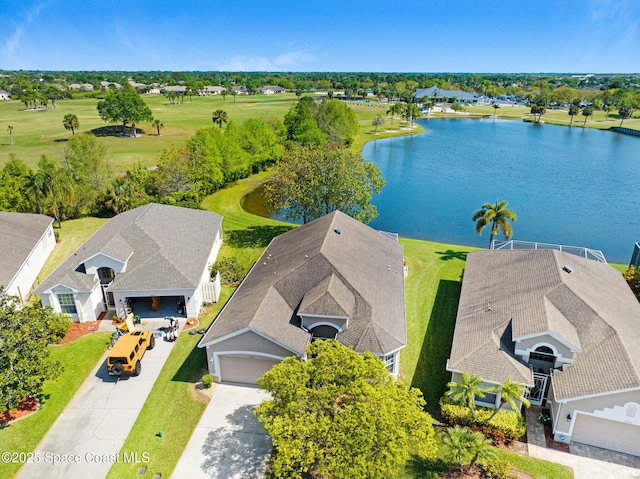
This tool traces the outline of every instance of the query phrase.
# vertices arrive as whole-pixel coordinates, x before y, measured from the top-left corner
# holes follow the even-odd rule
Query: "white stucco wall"
[[[27,300],[31,290],[41,270],[54,248],[56,243],[52,225],[49,226],[24,262],[22,266],[13,279],[6,287],[6,294],[18,297],[23,303]]]

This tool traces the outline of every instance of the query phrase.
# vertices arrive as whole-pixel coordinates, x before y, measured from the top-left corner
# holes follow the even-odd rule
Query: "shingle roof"
[[[122,261],[128,260],[126,272],[118,274],[110,286],[111,291],[138,289],[142,290],[182,288],[194,288],[200,284],[201,276],[221,225],[222,217],[216,213],[205,211],[151,203],[120,214],[108,221],[37,288],[35,292],[43,292],[60,283],[81,291],[91,291],[98,280],[95,275],[88,275],[77,268],[89,258],[99,253],[104,253]]]
[[[12,282],[22,266],[51,224],[54,220],[46,215],[6,212],[0,212],[0,286],[7,286]]]
[[[251,328],[303,355],[311,335],[301,328],[298,313],[301,307],[311,314],[350,314],[348,328],[336,336],[340,342],[360,352],[368,350],[376,354],[385,354],[403,347],[406,342],[403,261],[402,245],[387,236],[355,220],[342,212],[336,211],[275,238],[264,252],[200,343],[201,347],[212,341],[244,328]]]
[[[517,339],[548,333],[561,338],[575,350],[573,363],[553,372],[552,379],[556,399],[567,399],[640,386],[640,305],[619,272],[606,264],[557,251],[538,250],[534,251],[480,251],[468,254],[448,370],[474,371],[488,381],[502,383],[510,376],[515,380],[531,385],[531,371],[514,355],[513,350],[499,349],[498,332],[503,331],[511,343]],[[563,265],[569,265],[572,273],[563,271]],[[507,331],[509,324],[513,330]]]

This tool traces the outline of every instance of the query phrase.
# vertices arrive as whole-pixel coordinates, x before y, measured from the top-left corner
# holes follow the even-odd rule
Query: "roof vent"
[[[342,232],[341,228],[335,228],[335,233],[339,234],[343,233]]]
[[[569,273],[571,273],[573,271],[571,267],[567,265],[564,265],[562,269],[566,272]]]

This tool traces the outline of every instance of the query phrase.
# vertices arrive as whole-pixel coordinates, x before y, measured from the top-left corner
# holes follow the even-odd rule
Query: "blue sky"
[[[51,70],[296,71],[454,72],[530,72],[627,73],[640,71],[640,0],[410,0],[390,1],[368,0],[318,1],[173,0],[102,1],[86,0],[0,0],[0,69]]]

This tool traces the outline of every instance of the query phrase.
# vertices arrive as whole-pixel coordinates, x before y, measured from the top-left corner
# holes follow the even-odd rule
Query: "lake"
[[[364,145],[363,157],[378,164],[387,183],[380,194],[373,199],[380,215],[369,226],[398,233],[402,236],[446,243],[486,247],[489,243],[489,227],[478,238],[470,215],[485,202],[506,200],[519,217],[513,225],[513,239],[586,247],[603,251],[609,262],[628,263],[636,241],[640,241],[640,138],[600,130],[529,123],[520,121],[492,119],[434,119],[418,122],[426,129],[425,133],[408,137],[377,140]]]
[[[636,241],[640,241],[640,138],[600,130],[531,123],[513,120],[485,119],[434,119],[419,121],[426,131],[418,135],[372,141],[365,145],[362,155],[380,166],[386,185],[373,201],[380,215],[369,224],[374,228],[397,233],[401,236],[452,244],[489,247],[489,227],[478,238],[471,216],[484,203],[506,200],[519,217],[513,224],[513,239],[585,247],[602,251],[609,262],[628,264]],[[243,207],[257,214],[269,216],[259,191],[244,198]]]

